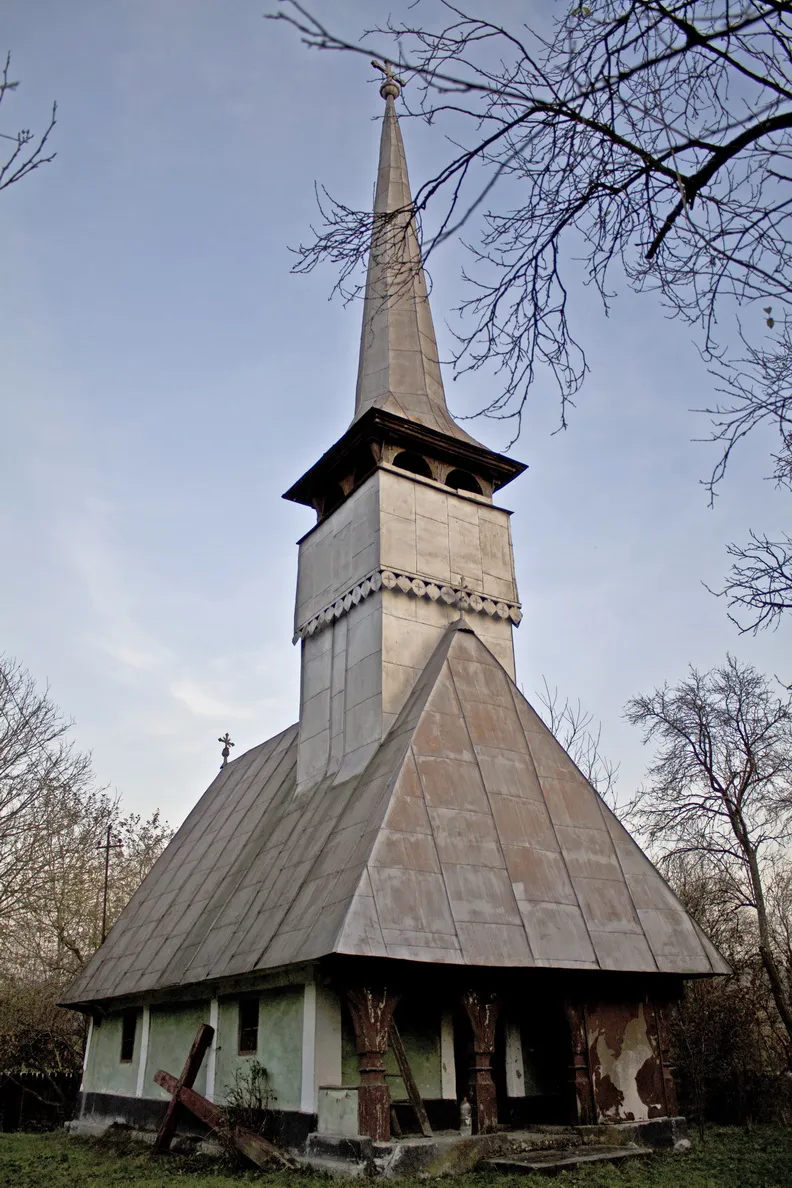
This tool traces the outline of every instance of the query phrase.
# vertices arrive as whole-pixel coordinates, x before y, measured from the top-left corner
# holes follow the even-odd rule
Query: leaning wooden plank
[[[219,1108],[193,1090],[184,1087],[180,1088],[178,1079],[164,1070],[159,1070],[154,1077],[154,1082],[171,1094],[178,1092],[182,1104],[207,1125],[213,1129],[218,1129],[224,1125],[224,1118]]]
[[[395,1023],[392,1022],[389,1029],[389,1041],[392,1048],[410,1101],[415,1113],[423,1137],[432,1137],[433,1134],[419,1090],[413,1076],[401,1038]]]
[[[190,1088],[182,1087],[179,1092],[179,1100],[193,1114],[213,1130],[227,1135],[235,1147],[252,1162],[259,1166],[263,1166],[275,1159],[283,1165],[292,1168],[297,1166],[292,1159],[263,1137],[239,1127],[230,1127],[222,1111],[216,1106]],[[178,1079],[161,1069],[155,1074],[154,1081],[168,1092],[174,1093],[179,1085]]]
[[[178,1110],[182,1089],[192,1089],[204,1056],[211,1044],[215,1030],[207,1024],[201,1024],[197,1031],[181,1075],[177,1082],[170,1101],[154,1144],[154,1152],[162,1152],[169,1148],[176,1126]]]
[[[233,1130],[231,1137],[234,1146],[247,1158],[259,1167],[263,1167],[273,1160],[277,1160],[283,1167],[294,1169],[298,1166],[297,1163],[261,1136],[238,1127]]]

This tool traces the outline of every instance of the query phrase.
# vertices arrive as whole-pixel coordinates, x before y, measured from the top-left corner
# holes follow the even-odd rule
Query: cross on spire
[[[371,64],[384,76],[384,80],[380,89],[380,95],[385,99],[389,98],[397,99],[401,92],[401,88],[405,86],[406,82],[395,74],[393,64],[386,59],[382,64],[376,60],[371,60]]]
[[[222,757],[222,763],[220,768],[221,772],[227,764],[230,756],[230,748],[235,745],[231,740],[229,733],[226,731],[225,735],[218,738],[218,741],[223,744]]]

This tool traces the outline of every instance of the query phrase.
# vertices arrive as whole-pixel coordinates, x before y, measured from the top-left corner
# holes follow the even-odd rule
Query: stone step
[[[517,1158],[492,1158],[482,1163],[482,1169],[512,1173],[534,1173],[552,1175],[584,1165],[600,1163],[614,1163],[649,1155],[653,1153],[651,1148],[635,1146],[628,1147],[580,1147],[572,1149],[543,1151]]]
[[[346,1160],[327,1156],[309,1156],[298,1157],[299,1166],[307,1171],[312,1171],[328,1178],[340,1179],[347,1181],[367,1177],[368,1165],[361,1161]]]

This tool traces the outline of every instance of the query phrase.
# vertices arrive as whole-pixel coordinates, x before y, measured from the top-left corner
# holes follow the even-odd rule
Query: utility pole
[[[103,900],[102,918],[101,943],[105,942],[107,931],[107,909],[109,877],[110,853],[111,849],[122,849],[122,842],[112,842],[111,835],[112,826],[108,825],[106,833],[106,840],[98,844],[96,848],[105,850],[104,875]]]

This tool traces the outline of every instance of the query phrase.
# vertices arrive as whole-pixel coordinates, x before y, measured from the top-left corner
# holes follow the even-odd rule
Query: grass
[[[247,1183],[263,1188],[329,1188],[327,1177],[294,1173],[242,1171],[204,1158],[170,1155],[153,1159],[148,1149],[128,1143],[72,1139],[61,1133],[41,1134],[0,1134],[0,1188],[115,1188],[132,1184],[138,1188],[236,1188]],[[455,1188],[545,1188],[551,1183],[560,1188],[789,1188],[792,1183],[792,1128],[756,1127],[749,1132],[735,1128],[710,1130],[704,1143],[695,1138],[692,1151],[684,1154],[660,1153],[647,1160],[614,1167],[606,1166],[565,1173],[549,1182],[545,1177],[471,1174],[454,1177]],[[418,1188],[419,1180],[400,1180],[401,1188]]]

